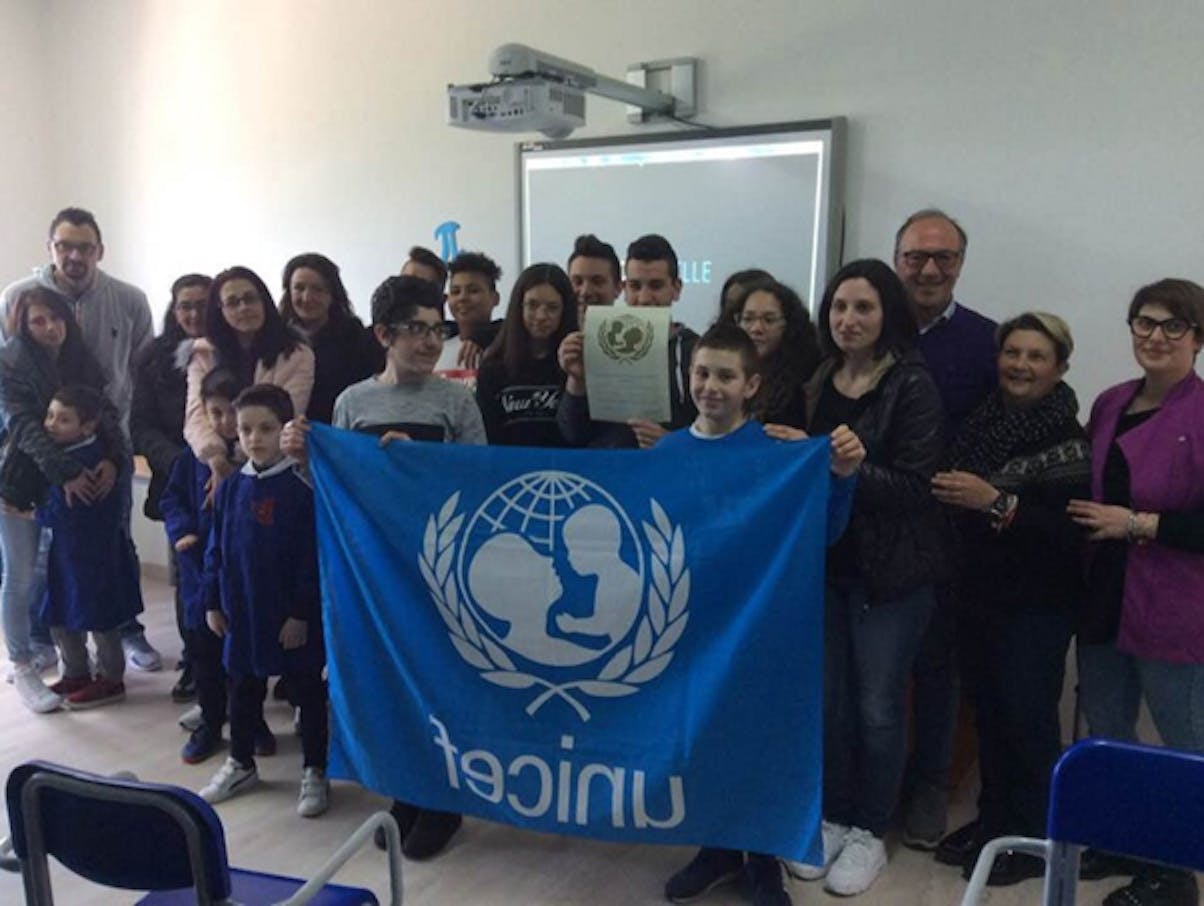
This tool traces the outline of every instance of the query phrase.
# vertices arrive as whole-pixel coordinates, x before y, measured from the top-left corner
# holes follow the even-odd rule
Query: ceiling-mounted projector
[[[518,78],[481,85],[448,86],[449,124],[465,128],[512,132],[539,132],[553,139],[565,138],[575,129],[585,124],[585,96],[581,90],[539,78]]]
[[[657,116],[679,117],[693,113],[695,60],[691,57],[629,66],[629,83],[600,75],[588,67],[516,43],[498,47],[490,56],[489,67],[494,80],[486,84],[448,85],[448,123],[453,126],[488,131],[519,132],[538,131],[553,139],[563,138],[585,123],[585,93],[590,93],[632,105],[629,117],[638,122]],[[673,95],[642,86],[648,73],[666,72],[672,80]]]

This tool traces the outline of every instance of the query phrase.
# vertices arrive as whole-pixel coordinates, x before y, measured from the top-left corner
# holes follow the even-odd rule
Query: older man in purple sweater
[[[894,258],[896,270],[905,287],[919,332],[918,345],[925,358],[945,406],[947,435],[952,436],[966,416],[990,394],[997,384],[996,365],[995,322],[954,300],[954,290],[966,254],[967,234],[953,218],[937,209],[921,209],[907,218],[896,234]],[[904,812],[903,842],[918,849],[957,848],[962,842],[955,833],[942,842],[946,825],[950,765],[957,704],[952,592],[944,587],[938,595],[938,605],[914,666],[913,718],[915,731]]]

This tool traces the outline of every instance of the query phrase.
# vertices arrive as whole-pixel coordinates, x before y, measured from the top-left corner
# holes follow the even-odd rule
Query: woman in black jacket
[[[1068,327],[1059,317],[1044,313],[1026,313],[998,327],[998,390],[968,416],[947,452],[947,471],[938,472],[932,483],[935,497],[954,509],[960,536],[958,641],[964,686],[975,705],[981,780],[977,819],[948,836],[937,849],[937,861],[961,866],[968,879],[983,843],[1000,835],[1043,836],[1051,771],[1062,749],[1059,713],[1065,662],[1077,607],[1083,595],[1081,532],[1066,511],[1068,502],[1090,492],[1090,446],[1077,419],[1078,405],[1074,391],[1062,380],[1074,345]],[[1039,857],[1007,852],[996,859],[988,883],[998,887],[1042,874],[1044,863]]]
[[[67,384],[82,384],[102,391],[106,382],[100,365],[86,347],[70,307],[61,296],[41,286],[22,292],[9,309],[6,333],[11,339],[0,351],[0,405],[6,420],[7,433],[0,455],[0,547],[3,559],[3,579],[0,585],[0,600],[7,651],[14,668],[14,684],[27,708],[41,714],[61,706],[61,696],[44,685],[33,661],[31,630],[33,608],[37,606],[46,580],[38,565],[43,532],[34,518],[34,508],[43,501],[50,485],[62,485],[68,500],[94,501],[113,493],[118,473],[117,464],[128,462],[129,455],[115,407],[106,403],[96,434],[107,456],[95,469],[87,470],[50,437],[43,425],[53,393]]]
[[[942,453],[944,416],[938,391],[914,345],[915,329],[902,284],[888,265],[878,260],[860,260],[842,267],[826,288],[819,312],[820,346],[826,356],[807,385],[808,432],[815,437],[847,423],[863,441],[868,453],[860,472],[848,529],[828,553],[825,640],[824,865],[791,867],[804,878],[827,877],[826,888],[840,895],[858,895],[870,886],[887,862],[882,837],[895,810],[905,762],[906,733],[904,705],[906,680],[934,606],[933,586],[947,570],[943,516],[928,486]]]
[[[153,521],[162,521],[159,501],[176,458],[184,448],[183,428],[186,398],[186,369],[191,353],[192,341],[205,335],[206,300],[212,278],[194,273],[181,276],[172,283],[170,304],[164,316],[162,332],[142,354],[135,366],[133,399],[130,418],[130,431],[135,453],[145,457],[151,470],[151,477],[144,506],[144,514]],[[189,701],[196,695],[186,644],[181,655],[181,675],[171,692],[172,700],[179,702]],[[182,608],[177,587],[176,598],[177,625],[183,641]],[[169,546],[169,556],[175,557]]]
[[[556,264],[542,263],[529,266],[519,275],[512,290],[506,315],[500,332],[484,354],[477,378],[476,395],[489,443],[541,447],[565,446],[556,417],[566,378],[557,361],[557,349],[565,336],[578,329],[576,300],[571,283],[566,273]]]
[[[283,275],[283,294],[278,308],[285,323],[301,331],[308,339],[315,355],[315,377],[306,415],[312,421],[330,424],[335,400],[344,389],[381,371],[384,365],[384,350],[354,314],[337,265],[327,257],[316,253],[305,253],[294,257],[286,264]]]

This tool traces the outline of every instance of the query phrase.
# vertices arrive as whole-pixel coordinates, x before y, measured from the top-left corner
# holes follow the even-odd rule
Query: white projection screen
[[[673,317],[700,332],[717,317],[722,282],[733,272],[752,267],[763,268],[798,291],[814,314],[827,277],[839,266],[843,222],[844,118],[828,120],[619,138],[522,143],[518,147],[520,257],[523,265],[546,260],[565,266],[576,236],[588,232],[613,245],[622,262],[628,242],[645,233],[662,233],[678,253],[683,289]]]

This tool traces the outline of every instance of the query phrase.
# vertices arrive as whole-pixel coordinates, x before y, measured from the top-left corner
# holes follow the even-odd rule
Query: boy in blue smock
[[[212,522],[212,507],[208,500],[211,477],[210,469],[186,446],[174,462],[160,499],[167,537],[176,554],[176,578],[182,606],[182,626],[193,677],[196,683],[200,722],[181,749],[182,761],[191,764],[201,763],[215,753],[220,746],[227,708],[226,674],[222,665],[222,640],[209,629],[206,620],[204,557]],[[239,391],[237,378],[227,369],[216,369],[205,376],[201,386],[201,399],[209,426],[228,444],[228,461],[241,463],[244,458],[237,443],[237,425],[233,402]],[[276,740],[264,722],[256,732],[254,755],[272,755],[276,749]]]
[[[714,444],[746,446],[750,450],[780,442],[806,439],[806,433],[783,425],[762,425],[748,415],[748,408],[760,385],[757,350],[744,330],[731,323],[720,323],[711,328],[696,344],[690,364],[690,394],[699,414],[691,426],[666,435],[657,445],[657,451],[668,450],[686,457],[705,454]],[[783,885],[782,868],[774,855],[744,852],[704,846],[690,863],[673,875],[666,884],[665,897],[672,902],[688,902],[721,885],[746,877],[754,906],[790,906],[792,900]],[[848,520],[855,486],[855,473],[867,454],[858,436],[843,424],[830,433],[832,482],[829,498],[826,533],[829,545],[842,533]]]
[[[249,461],[221,483],[214,498],[213,519],[205,557],[205,598],[207,627],[223,641],[223,662],[228,678],[231,755],[199,794],[208,802],[220,802],[253,786],[259,781],[254,756],[255,733],[263,720],[263,704],[269,676],[282,675],[300,712],[303,770],[297,812],[306,818],[321,815],[328,807],[329,786],[326,776],[328,729],[327,700],[322,674],[324,659],[312,490],[296,464],[279,449],[282,426],[294,415],[289,393],[274,385],[260,383],[243,391],[234,401],[239,443]]]
[[[92,708],[124,699],[124,658],[119,627],[142,611],[139,566],[125,516],[130,504],[123,489],[130,486],[119,479],[111,492],[96,501],[68,503],[62,486],[51,487],[47,501],[36,510],[39,523],[52,530],[46,590],[40,615],[61,650],[63,677],[50,687],[72,709]],[[96,429],[107,402],[99,390],[83,385],[68,385],[56,391],[48,407],[43,426],[50,437],[89,471],[111,456],[97,440]],[[86,644],[89,631],[96,645],[98,676],[92,676]],[[127,475],[131,465],[127,457],[119,463],[119,471]]]

